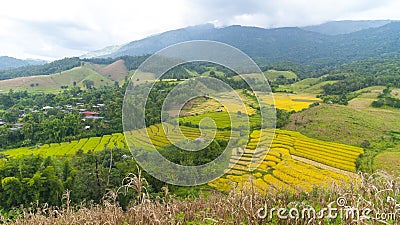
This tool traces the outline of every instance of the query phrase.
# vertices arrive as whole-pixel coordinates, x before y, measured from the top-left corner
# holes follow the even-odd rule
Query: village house
[[[29,111],[33,113],[37,113],[40,111],[38,110],[33,108],[29,108]]]
[[[84,116],[83,120],[90,119],[102,119],[105,117],[100,117],[98,112],[95,112],[85,111],[81,113],[84,115]]]
[[[15,131],[19,130],[23,128],[23,124],[19,123],[15,123],[15,125],[14,123],[12,128],[10,128],[11,131]]]
[[[19,117],[19,119],[21,119],[26,116],[25,110],[20,110]]]
[[[53,109],[53,107],[49,106],[45,106],[41,109],[46,110]]]
[[[16,123],[15,122],[14,127],[20,129],[23,127],[23,124],[21,123]]]
[[[74,109],[72,105],[65,105],[65,108],[68,110],[73,110]]]
[[[99,113],[97,112],[85,111],[81,113],[86,117],[93,116],[99,116]]]

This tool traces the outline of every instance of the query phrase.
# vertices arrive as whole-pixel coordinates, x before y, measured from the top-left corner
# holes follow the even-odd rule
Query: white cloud
[[[380,5],[376,7],[372,8],[362,11],[354,13],[348,13],[348,14],[338,18],[338,19],[342,19],[363,20],[386,20],[384,19],[400,20],[400,16],[399,12],[400,6],[400,2],[398,1],[386,1],[385,4]]]
[[[236,0],[140,0],[126,1],[118,0],[110,1],[90,0],[84,1],[72,0],[66,1],[42,0],[32,1],[15,0],[13,1],[2,2],[2,9],[0,13],[0,55],[6,55],[23,58],[34,57],[52,59],[82,54],[90,50],[95,50],[110,45],[120,44],[165,31],[212,21],[217,25],[222,26],[236,24],[251,26],[269,27],[292,26],[301,26],[321,23],[329,20],[346,19],[399,19],[396,9],[400,8],[400,3],[394,0],[384,0],[380,1],[370,0],[328,0],[324,1],[314,0],[300,0],[296,1],[284,0],[250,0],[246,1]]]

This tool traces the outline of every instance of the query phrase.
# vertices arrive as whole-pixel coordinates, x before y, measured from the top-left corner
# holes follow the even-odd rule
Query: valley
[[[24,213],[17,208],[36,202],[35,211],[41,203],[64,211],[63,216],[79,212],[79,207],[90,212],[110,210],[136,222],[139,210],[153,210],[154,215],[166,209],[160,220],[169,214],[168,222],[174,224],[218,224],[204,220],[212,212],[229,208],[230,212],[222,217],[233,224],[259,224],[260,220],[254,219],[255,209],[252,201],[271,207],[295,204],[314,205],[318,208],[331,204],[338,206],[336,199],[346,196],[352,204],[359,203],[357,196],[372,202],[376,198],[375,187],[391,191],[382,195],[384,199],[399,199],[397,181],[400,171],[400,67],[399,52],[396,44],[400,21],[376,21],[372,22],[334,22],[319,26],[274,28],[270,29],[240,26],[215,27],[206,25],[180,29],[159,34],[143,39],[86,54],[82,57],[63,58],[47,63],[18,60],[6,58],[5,68],[0,70],[0,216],[7,216],[13,220]],[[223,41],[250,55],[259,67],[260,73],[239,74],[231,69],[212,62],[196,61],[180,64],[156,79],[156,72],[140,71],[140,65],[150,58],[150,54],[169,44],[196,39],[207,34],[213,41]],[[168,179],[161,180],[145,167],[168,173]],[[167,181],[175,178],[194,181],[192,186]],[[206,170],[197,169],[212,164],[221,158],[227,161]],[[160,156],[178,167],[166,167],[163,161],[156,161],[155,155]],[[317,220],[325,224],[342,224],[345,220]],[[151,224],[152,218],[141,215],[142,224]],[[383,204],[376,207],[393,209],[392,203]],[[188,168],[182,175],[176,172],[179,167]],[[217,85],[217,79],[227,85],[226,89]],[[279,224],[279,220],[270,219],[267,224]],[[199,208],[198,212],[191,210],[192,204]],[[203,183],[202,177],[214,177]],[[202,78],[214,81],[202,83]],[[266,80],[271,88],[262,85]],[[344,26],[335,30],[330,26]],[[232,212],[237,213],[237,217],[230,217]],[[47,214],[42,218],[53,218]],[[229,202],[221,207],[222,201]]]

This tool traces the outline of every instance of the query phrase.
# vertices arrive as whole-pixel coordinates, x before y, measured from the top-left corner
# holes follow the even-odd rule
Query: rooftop
[[[93,116],[88,116],[84,118],[87,119],[101,119],[105,117]]]

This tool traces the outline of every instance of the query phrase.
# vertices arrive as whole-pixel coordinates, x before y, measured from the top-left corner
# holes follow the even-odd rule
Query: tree
[[[392,89],[392,85],[390,84],[389,83],[383,91],[383,95],[386,96],[390,96]]]
[[[55,168],[52,166],[47,166],[43,171],[41,174],[41,182],[42,180],[41,187],[43,187],[39,190],[40,194],[40,197],[41,201],[48,203],[52,205],[58,205],[62,195],[63,189],[62,183],[60,179],[57,176],[55,172]]]
[[[94,85],[94,81],[90,80],[85,80],[82,82],[83,84],[87,89],[91,89]]]
[[[5,112],[4,112],[3,116],[5,121],[8,122],[12,123],[17,121],[19,117],[19,115],[20,113],[18,109],[12,108],[14,109],[10,109]]]
[[[277,128],[281,128],[288,124],[290,121],[290,117],[291,113],[284,110],[278,109],[276,109],[276,126]]]
[[[362,141],[360,145],[364,148],[370,147],[370,142],[367,140],[363,140],[365,141]]]
[[[21,195],[23,191],[22,189],[22,185],[19,179],[15,177],[7,177],[1,180],[2,191],[2,199],[1,204],[6,208],[10,208],[19,206],[19,204],[21,204],[23,199],[22,199]]]
[[[382,99],[378,99],[380,100],[373,101],[371,105],[372,107],[379,108],[383,106],[384,104],[384,100]]]

